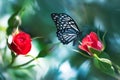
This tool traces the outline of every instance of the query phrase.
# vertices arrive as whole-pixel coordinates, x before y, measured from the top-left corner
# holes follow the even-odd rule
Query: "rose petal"
[[[83,38],[82,43],[90,45],[92,43],[91,39],[89,35],[87,35],[87,36]]]
[[[96,43],[99,39],[96,33],[94,32],[92,32],[89,34],[92,41],[96,41]]]
[[[98,48],[96,49],[101,50],[102,50],[103,46],[103,45],[99,40],[97,44]]]
[[[93,48],[97,50],[102,50],[103,46],[102,41],[101,43],[96,33],[95,32],[91,32],[90,34],[85,36],[82,41],[81,45],[78,46],[79,48],[85,51],[90,55],[92,55],[92,54],[89,50],[88,48],[91,47],[89,48]]]
[[[79,48],[87,52],[89,52],[89,51],[86,45],[79,45]]]
[[[9,44],[10,49],[19,55],[20,54],[24,55],[28,53],[31,49],[31,39],[30,35],[24,32],[20,32],[16,34],[13,36],[13,38],[12,42],[13,43]]]
[[[90,55],[92,55],[89,50],[87,45],[83,45],[85,44],[77,46],[82,50],[86,52]]]

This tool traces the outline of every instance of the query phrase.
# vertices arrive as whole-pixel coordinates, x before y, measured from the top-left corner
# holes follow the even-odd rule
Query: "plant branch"
[[[72,50],[74,51],[81,54],[83,56],[89,58],[93,58],[77,50],[73,49]]]
[[[18,55],[14,55],[16,56],[12,57],[12,60],[10,64],[9,63],[7,67],[11,67],[15,60]],[[10,53],[13,54],[14,54],[14,52]]]
[[[35,60],[37,59],[35,58],[33,58],[33,59],[23,64],[15,66],[10,67],[12,68],[16,68],[16,69],[26,65],[30,63]]]

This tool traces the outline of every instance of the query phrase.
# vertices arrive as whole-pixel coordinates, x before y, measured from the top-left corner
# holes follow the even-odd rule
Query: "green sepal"
[[[24,10],[25,9],[21,9],[17,11],[9,18],[8,22],[7,35],[10,35],[13,31],[14,29],[20,26],[22,21],[21,20],[21,16]]]
[[[88,48],[91,53],[93,54],[100,55],[101,53],[102,52],[93,48],[90,47]]]
[[[13,52],[11,52],[12,59],[15,59],[17,55]]]
[[[102,37],[103,48],[102,51],[106,48],[105,37],[107,32],[106,31]]]
[[[9,27],[13,27],[12,28],[19,26],[21,23],[21,19],[19,15],[19,11],[15,12],[9,19],[8,22]]]

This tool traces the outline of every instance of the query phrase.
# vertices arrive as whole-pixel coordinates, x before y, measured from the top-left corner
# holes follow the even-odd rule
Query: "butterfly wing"
[[[64,44],[67,44],[74,40],[77,36],[74,32],[73,34],[70,30],[63,30],[65,31],[61,30],[59,30],[56,32],[57,34],[58,39]]]
[[[66,44],[70,43],[70,42],[75,40],[77,37],[78,39],[78,37],[80,33],[80,31],[75,22],[70,16],[64,13],[52,13],[51,16],[53,20],[55,23],[57,30],[56,34],[57,34],[58,39],[64,44]]]

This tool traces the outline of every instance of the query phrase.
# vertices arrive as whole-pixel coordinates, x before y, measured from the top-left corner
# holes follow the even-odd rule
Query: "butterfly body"
[[[77,25],[73,19],[68,15],[64,13],[52,13],[51,16],[53,20],[55,23],[57,30],[57,32],[56,33],[58,38],[63,44],[67,44],[73,41],[76,41],[79,37],[81,33]]]

